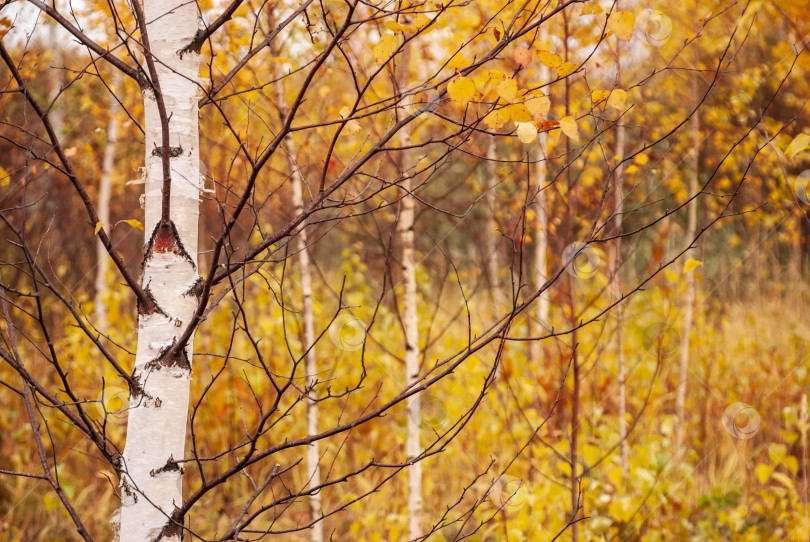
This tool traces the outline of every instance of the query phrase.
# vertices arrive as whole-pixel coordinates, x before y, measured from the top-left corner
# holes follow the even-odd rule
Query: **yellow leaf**
[[[483,120],[484,124],[488,127],[494,129],[501,129],[508,119],[504,118],[498,109],[489,113]]]
[[[619,89],[614,89],[610,94],[607,102],[607,106],[615,109],[620,111],[624,110],[626,104],[627,94],[625,90]]]
[[[358,133],[362,128],[360,124],[357,120],[351,120],[347,122],[345,128],[349,135],[354,135]]]
[[[531,114],[524,104],[514,104],[504,107],[499,111],[502,117],[507,120],[512,120],[516,122],[527,122],[531,120],[532,116]]]
[[[497,94],[504,100],[511,103],[515,99],[517,91],[517,82],[513,79],[506,79],[497,85],[496,90]]]
[[[123,222],[129,225],[134,228],[142,231],[144,230],[144,226],[139,220],[135,219],[129,219],[127,220],[123,220],[118,223]]]
[[[105,224],[101,221],[98,221],[95,226],[94,231],[94,235],[97,235],[104,225]]]
[[[413,23],[414,31],[418,32],[422,30],[428,26],[432,21],[431,19],[424,14],[419,14],[414,18]]]
[[[556,129],[548,132],[547,135],[547,154],[551,154],[551,152],[557,145],[560,139],[561,131]]]
[[[599,448],[595,446],[591,445],[585,445],[583,448],[583,454],[586,461],[588,465],[594,465],[599,459],[601,455]]]
[[[562,63],[562,58],[558,55],[546,50],[539,50],[537,53],[538,57],[542,64],[550,68],[555,68]]]
[[[798,459],[792,455],[788,455],[783,462],[787,468],[791,470],[795,476],[798,471]]]
[[[532,53],[527,48],[518,46],[514,49],[513,53],[513,57],[516,62],[521,66],[525,67],[531,62],[532,58]]]
[[[376,63],[381,66],[385,64],[392,56],[398,48],[399,42],[394,34],[386,33],[382,37],[378,43],[373,48],[374,59]]]
[[[537,137],[537,130],[534,125],[530,122],[518,122],[517,125],[517,134],[519,139],[522,143],[527,144],[533,142]]]
[[[386,21],[384,26],[388,29],[395,32],[401,32],[403,31],[403,27],[398,22],[389,20],[390,21]]]
[[[755,468],[755,472],[758,479],[761,484],[765,483],[769,477],[771,472],[771,468],[765,464],[759,463]]]
[[[647,155],[643,154],[640,154],[635,157],[635,162],[642,166],[648,163],[649,159]]]
[[[611,14],[608,23],[608,29],[612,31],[618,38],[625,41],[629,41],[632,36],[634,28],[634,17],[632,13],[619,11]]]
[[[702,265],[702,262],[694,259],[689,258],[685,263],[684,268],[684,273],[689,273],[695,269],[696,268]]]
[[[502,80],[507,78],[507,76],[502,72],[496,69],[491,69],[488,73],[490,79],[497,80]]]
[[[575,118],[572,116],[565,116],[560,121],[560,127],[563,133],[567,136],[573,140],[577,141],[579,137],[577,124]]]
[[[469,102],[474,96],[476,91],[476,87],[473,81],[465,77],[459,77],[448,84],[448,93],[453,103],[461,107],[466,107]]]
[[[351,110],[348,106],[344,106],[339,112],[340,117],[345,119],[351,115]]]
[[[533,118],[537,120],[541,119],[545,119],[550,109],[550,99],[545,96],[532,96],[523,103],[529,111]]]
[[[792,140],[787,149],[786,153],[791,159],[797,154],[807,149],[810,145],[810,135],[804,133],[800,133]]]
[[[580,16],[593,14],[597,14],[602,13],[602,9],[599,5],[591,4],[585,4],[580,14]]]
[[[617,466],[612,469],[608,472],[608,478],[612,485],[616,488],[621,487],[622,475],[622,468]]]
[[[595,104],[605,99],[610,95],[610,91],[604,90],[593,90],[592,93],[592,102]]]
[[[558,78],[562,78],[567,76],[576,71],[577,67],[576,63],[568,62],[564,62],[557,67],[556,72]]]

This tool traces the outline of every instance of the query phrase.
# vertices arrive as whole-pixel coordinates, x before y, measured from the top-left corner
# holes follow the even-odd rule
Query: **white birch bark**
[[[685,399],[687,388],[689,365],[690,336],[693,320],[693,308],[695,300],[695,272],[691,271],[686,277],[687,284],[686,301],[680,347],[679,377],[676,395],[676,418],[677,422],[675,438],[676,450],[683,444],[685,432]],[[691,121],[694,141],[693,145],[692,164],[689,186],[689,196],[694,196],[698,188],[699,164],[700,124],[698,111],[694,112]],[[695,236],[697,224],[697,200],[693,199],[688,205],[688,221],[686,235],[687,242],[691,243]],[[697,99],[697,82],[695,77],[693,81],[693,97]]]
[[[403,178],[401,185],[404,193],[401,203],[401,210],[397,228],[402,252],[402,266],[404,286],[403,314],[406,349],[405,355],[406,387],[410,387],[417,382],[419,373],[419,346],[414,237],[414,198],[409,195],[413,188],[413,176],[414,167],[410,151],[406,150],[400,153],[400,173]],[[408,468],[408,485],[409,539],[414,539],[422,535],[422,462],[416,462]],[[420,428],[421,416],[421,402],[419,394],[415,394],[406,399],[406,460],[411,461],[421,454]],[[397,78],[398,87],[400,91],[406,88],[408,79],[409,52],[406,48],[400,60],[401,68]],[[408,147],[411,143],[411,128],[407,124],[399,132],[400,147]]]
[[[313,387],[317,381],[317,355],[316,357],[312,287],[312,273],[307,243],[307,230],[303,229],[297,234],[297,247],[302,299],[303,339],[303,348],[310,348],[305,357],[305,366],[307,389]],[[297,162],[296,153],[292,142],[289,138],[284,141],[284,145],[292,175],[292,196],[295,215],[302,213],[304,205],[303,195],[304,179]],[[321,484],[319,465],[319,445],[317,440],[306,449],[306,466],[308,474],[308,484],[311,488]],[[316,401],[306,400],[307,436],[317,434],[318,430],[318,405]],[[321,517],[321,496],[319,492],[309,497],[310,520],[314,521]],[[318,521],[310,531],[310,541],[315,542],[323,542],[323,525]],[[283,107],[284,102],[282,82],[278,84],[279,105]]]
[[[485,224],[486,230],[484,238],[484,254],[490,286],[491,299],[493,304],[493,312],[496,316],[503,308],[504,297],[499,277],[500,263],[498,256],[498,241],[497,224],[495,215],[496,157],[495,137],[490,137],[487,145],[486,166],[486,208]]]
[[[547,192],[545,189],[547,181],[547,165],[545,159],[545,150],[547,138],[546,133],[540,133],[538,146],[541,150],[536,171],[537,181],[536,212],[535,225],[536,233],[535,252],[534,256],[536,289],[540,289],[548,279],[548,264],[547,260],[548,240]],[[536,316],[541,328],[540,332],[551,329],[548,320],[550,305],[548,290],[541,294],[538,300]]]
[[[623,480],[626,480],[629,470],[629,464],[628,460],[629,448],[627,441],[626,399],[626,377],[624,363],[622,327],[623,323],[623,306],[619,304],[615,307],[616,323],[616,334],[618,386],[619,434],[621,440],[620,449],[620,463],[623,475]],[[623,189],[623,166],[618,166],[614,174],[614,226],[616,233],[620,232],[622,227]],[[611,283],[611,302],[614,295],[618,298],[621,294],[620,270],[621,266],[621,239],[619,236],[615,241],[610,271]],[[616,144],[615,153],[618,159],[623,159],[625,150],[625,125],[618,124],[616,134]]]
[[[548,194],[545,189],[548,179],[548,165],[546,158],[547,135],[544,131],[538,135],[538,155],[536,171],[537,183],[534,256],[535,278],[535,289],[539,291],[548,279],[548,263],[547,256],[549,243],[548,230]],[[549,322],[550,300],[550,292],[547,290],[538,297],[535,315],[539,325],[538,332],[534,334],[539,336],[552,328]],[[531,343],[530,351],[532,359],[540,360],[541,352],[541,346],[539,340]],[[549,80],[551,75],[549,69],[542,65],[539,69],[539,80]],[[545,26],[541,28],[540,43],[545,43],[547,36]]]
[[[112,98],[108,112],[110,116],[107,129],[107,141],[103,158],[101,175],[99,187],[99,197],[97,209],[99,221],[107,228],[110,223],[110,205],[112,178],[114,163],[115,152],[118,136],[118,114],[120,107],[118,101]],[[107,308],[103,300],[103,293],[106,288],[106,277],[109,267],[109,255],[99,238],[96,242],[96,261],[94,315],[94,326],[103,333],[108,330],[108,317]],[[111,87],[116,89],[120,83],[120,73],[116,70],[113,75]]]
[[[178,0],[145,0],[144,10],[148,33],[169,122],[171,154],[171,223],[161,223],[162,184],[161,127],[156,100],[151,90],[144,91],[146,167],[145,208],[146,253],[141,285],[152,295],[152,302],[139,307],[137,351],[133,376],[143,389],[131,391],[126,444],[123,456],[121,483],[122,502],[119,538],[121,542],[180,542],[183,531],[168,518],[182,503],[182,468],[174,462],[184,457],[193,339],[174,360],[165,355],[191,318],[198,304],[196,287],[199,277],[196,270],[200,189],[199,138],[197,91],[200,55],[192,52],[178,53],[194,39],[199,23],[198,5]]]

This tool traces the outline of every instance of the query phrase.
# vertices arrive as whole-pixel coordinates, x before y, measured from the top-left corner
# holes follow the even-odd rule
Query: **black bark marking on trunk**
[[[177,147],[169,147],[169,157],[174,158],[181,156],[183,152],[182,145]],[[163,147],[155,147],[152,151],[152,156],[161,157],[163,152]]]
[[[137,369],[133,370],[131,382],[129,387],[130,395],[130,406],[138,404],[143,397],[152,398],[145,391],[140,382],[140,378],[137,373]]]
[[[191,295],[195,297],[199,303],[199,301],[203,290],[203,281],[202,277],[198,277],[194,284],[193,284],[191,288],[182,294],[183,296],[187,296]]]
[[[152,469],[150,472],[150,476],[154,477],[159,474],[166,472],[178,472],[182,475],[184,473],[184,469],[175,461],[172,454],[167,461],[165,465],[157,469]]]
[[[185,54],[192,53],[200,54],[202,46],[204,43],[204,38],[205,34],[202,29],[199,29],[190,43],[185,47],[181,49],[177,52],[181,60]]]
[[[153,314],[160,314],[168,318],[168,316],[160,307],[150,289],[149,285],[147,285],[143,288],[144,296],[144,300],[138,299],[137,304],[137,308],[139,316],[145,316]]]
[[[166,539],[177,538],[182,539],[183,529],[183,524],[182,517],[180,521],[174,520],[174,513],[171,518],[163,528],[159,534],[154,540],[154,542],[160,542]]]
[[[159,370],[162,368],[170,368],[175,367],[190,370],[191,366],[185,348],[181,349],[178,353],[172,354],[173,348],[176,342],[176,338],[174,338],[171,346],[166,346],[162,348],[156,358],[146,363],[145,368],[148,370]]]

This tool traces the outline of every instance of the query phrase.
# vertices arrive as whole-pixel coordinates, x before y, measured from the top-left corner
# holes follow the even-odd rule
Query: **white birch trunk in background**
[[[548,230],[548,192],[545,190],[548,178],[547,148],[547,133],[543,132],[538,135],[538,154],[536,171],[537,183],[534,256],[535,278],[535,289],[539,291],[548,279],[548,263],[547,256],[549,243]],[[539,329],[534,335],[541,336],[552,327],[549,322],[550,300],[550,292],[547,290],[538,297],[535,316],[539,325]],[[540,360],[541,352],[541,346],[539,340],[531,343],[530,352],[532,359]],[[539,69],[539,80],[550,80],[551,74],[549,69],[542,65]],[[547,31],[544,25],[540,30],[539,43],[545,44],[547,37]]]
[[[107,141],[103,158],[99,190],[99,199],[97,207],[99,221],[103,223],[106,229],[110,223],[110,205],[112,177],[118,134],[118,114],[120,107],[118,101],[111,97],[107,135]],[[108,317],[107,308],[103,301],[103,293],[106,288],[106,277],[109,267],[109,256],[101,241],[96,240],[96,265],[94,311],[94,326],[104,334],[108,328]],[[120,73],[116,70],[113,75],[111,87],[116,90],[120,83]]]
[[[313,386],[317,380],[317,358],[314,344],[315,339],[310,256],[308,250],[306,229],[302,229],[297,236],[297,246],[302,299],[303,337],[303,348],[310,348],[305,357],[305,367],[307,387]],[[303,196],[304,178],[298,166],[294,145],[288,137],[284,143],[292,176],[292,193],[294,212],[297,215],[303,212],[304,203]],[[317,440],[306,449],[306,465],[310,488],[321,484],[319,468],[319,445]],[[307,436],[317,434],[318,430],[318,403],[309,399],[306,404]],[[319,492],[309,497],[310,520],[314,521],[321,517],[321,496]],[[311,542],[323,542],[323,522],[318,522],[311,528],[310,537]],[[282,83],[278,82],[279,106],[284,106]]]
[[[628,456],[629,448],[627,441],[626,398],[626,377],[624,363],[622,327],[623,321],[623,306],[619,304],[615,307],[616,323],[616,331],[618,386],[619,433],[621,441],[620,448],[620,462],[623,475],[623,481],[627,479],[629,468]],[[621,265],[621,240],[619,236],[614,243],[610,272],[611,282],[610,288],[611,292],[610,298],[612,302],[621,295],[620,269]],[[623,188],[623,167],[619,165],[614,173],[614,228],[617,233],[621,231],[622,226]],[[625,150],[625,126],[618,124],[616,134],[616,144],[615,153],[618,159],[623,159]]]
[[[150,42],[169,121],[171,156],[171,222],[161,223],[161,202],[162,198],[161,125],[156,101],[151,90],[144,91],[146,165],[145,220],[146,247],[142,283],[154,301],[139,307],[137,351],[133,375],[143,390],[131,390],[126,442],[123,458],[121,482],[122,503],[119,538],[121,542],[180,542],[183,531],[167,518],[182,504],[182,469],[174,461],[184,458],[190,384],[193,337],[180,355],[170,360],[165,354],[190,320],[198,304],[196,287],[199,277],[196,269],[200,188],[199,139],[197,86],[200,56],[192,52],[180,55],[179,51],[190,43],[198,30],[199,16],[196,4],[177,0],[145,0],[144,8]]]
[[[686,275],[687,286],[686,301],[680,348],[679,377],[676,396],[676,416],[677,422],[675,438],[675,445],[678,450],[683,443],[685,432],[685,399],[687,387],[689,364],[690,335],[693,319],[693,307],[695,299],[695,272],[693,271]],[[693,146],[692,165],[689,186],[689,196],[694,196],[698,188],[699,164],[700,125],[698,111],[693,114],[691,121],[694,141]],[[697,200],[693,199],[688,205],[688,221],[686,235],[687,242],[691,243],[695,236],[697,224]],[[697,82],[695,77],[693,81],[693,97],[697,100]]]
[[[624,362],[622,327],[623,323],[623,306],[619,304],[615,308],[616,324],[617,367],[619,424],[620,450],[620,463],[622,474],[622,485],[627,480],[629,471],[626,410],[626,378]],[[612,303],[621,296],[620,270],[621,266],[621,237],[617,237],[613,249],[610,273],[609,298]],[[623,166],[620,162],[614,173],[614,229],[617,234],[622,230],[623,186]],[[620,119],[616,129],[616,146],[615,151],[616,159],[620,161],[624,159],[625,147],[625,128]],[[622,83],[622,42],[617,39],[616,48],[616,63],[617,67],[616,88],[623,90]],[[616,0],[616,9],[620,8]]]
[[[495,214],[496,158],[496,146],[494,137],[490,137],[487,145],[486,164],[486,206],[484,245],[484,258],[486,262],[494,314],[499,315],[503,307],[504,298],[499,276],[500,266],[498,255],[498,241],[497,224]]]
[[[418,380],[419,370],[419,345],[416,278],[415,270],[414,213],[415,203],[413,197],[409,195],[413,188],[413,179],[414,167],[410,149],[400,153],[400,173],[404,179],[401,183],[403,195],[399,220],[397,228],[402,251],[402,264],[404,287],[403,314],[406,349],[405,355],[406,387],[410,387]],[[409,539],[414,539],[422,535],[422,462],[417,462],[408,467],[408,489]],[[421,403],[419,394],[415,394],[406,399],[406,460],[410,461],[420,455],[421,449],[420,427],[421,423]],[[397,85],[400,92],[406,88],[408,79],[409,51],[406,47],[400,60],[400,69],[397,79]],[[411,145],[411,128],[407,124],[399,132],[399,142],[402,147]]]
[[[548,264],[547,260],[548,242],[547,192],[546,188],[547,178],[547,168],[545,150],[548,136],[544,133],[540,133],[538,145],[540,149],[536,173],[537,179],[537,186],[535,228],[536,228],[534,261],[535,269],[535,287],[538,291],[548,279]],[[548,290],[541,294],[537,302],[537,309],[536,316],[540,326],[539,333],[549,330],[551,326],[548,321],[550,303]]]

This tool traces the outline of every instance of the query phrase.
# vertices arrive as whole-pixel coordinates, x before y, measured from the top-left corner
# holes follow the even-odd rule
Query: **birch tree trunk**
[[[676,450],[683,444],[685,432],[685,398],[687,387],[689,364],[690,335],[693,319],[693,307],[695,299],[695,274],[692,270],[686,277],[687,285],[686,302],[680,348],[679,378],[676,395],[676,416],[677,422],[675,440]],[[694,137],[691,174],[689,184],[689,196],[694,197],[698,187],[699,167],[700,124],[698,111],[695,111],[691,120],[693,136]],[[688,205],[688,221],[686,235],[687,242],[691,243],[695,236],[697,224],[697,200],[693,199]],[[697,100],[697,79],[693,78],[693,97]]]
[[[547,207],[548,207],[546,186],[547,180],[547,168],[545,151],[546,147],[547,136],[544,132],[538,136],[538,146],[540,150],[538,154],[538,162],[536,170],[537,182],[535,229],[534,264],[535,270],[535,289],[540,290],[548,279],[548,264],[547,260],[548,246],[548,222]],[[539,326],[537,335],[539,336],[550,330],[549,315],[550,303],[548,289],[538,297],[536,315]],[[541,346],[539,341],[532,341],[532,358],[539,360],[541,355]]]
[[[618,387],[619,435],[621,440],[620,451],[620,463],[624,481],[627,477],[629,471],[628,454],[626,408],[626,377],[624,363],[622,327],[623,323],[623,306],[619,304],[615,308],[616,322],[617,371]],[[620,164],[614,173],[614,226],[617,233],[622,230],[623,184],[623,168]],[[621,265],[621,236],[615,240],[610,272],[611,282],[611,296],[621,297],[620,269]],[[615,154],[622,159],[625,151],[625,126],[618,124],[616,134],[616,143]]]
[[[147,37],[141,28],[146,57],[153,54],[156,73],[149,76],[155,86],[155,74],[168,121],[169,150],[163,149],[163,132],[157,94],[151,90],[144,90],[146,168],[145,221],[146,243],[142,284],[151,301],[139,305],[137,352],[133,377],[141,389],[131,389],[126,443],[121,468],[121,488],[122,502],[119,537],[121,542],[179,542],[182,537],[182,526],[170,518],[175,507],[182,504],[182,466],[176,462],[183,459],[189,399],[193,337],[182,350],[172,348],[198,305],[196,287],[199,277],[196,269],[200,188],[199,135],[197,96],[200,54],[180,51],[192,42],[199,25],[198,5],[178,0],[145,0],[141,20],[149,21]],[[163,201],[164,173],[162,156],[165,151],[170,157],[170,199]]]
[[[484,257],[487,263],[487,274],[489,279],[491,298],[493,305],[493,313],[497,315],[503,307],[503,296],[499,276],[500,264],[498,256],[498,243],[497,224],[495,214],[496,161],[496,152],[495,137],[490,137],[487,146],[486,177],[486,190],[485,207],[486,211],[485,224],[486,232],[484,238]]]
[[[414,199],[410,194],[413,189],[413,176],[414,167],[410,149],[400,152],[400,174],[403,178],[401,185],[404,194],[401,203],[400,215],[397,229],[402,251],[402,266],[404,286],[403,314],[406,349],[405,355],[406,387],[410,387],[417,382],[419,373],[419,347],[414,235]],[[413,540],[422,535],[422,462],[416,462],[408,467],[408,483],[409,539]],[[420,430],[421,420],[421,402],[419,394],[415,394],[406,399],[406,460],[410,462],[421,454]],[[403,52],[397,77],[397,84],[399,93],[407,87],[409,59],[409,52],[407,48]],[[411,143],[411,125],[406,125],[399,132],[399,142],[401,147],[407,148]]]
[[[538,137],[538,158],[536,170],[537,184],[535,230],[534,260],[535,274],[535,289],[540,290],[548,279],[548,264],[547,257],[549,241],[548,232],[548,193],[545,189],[548,179],[548,167],[546,149],[548,139],[546,132],[541,132]],[[550,306],[549,291],[545,290],[539,297],[537,301],[536,317],[539,325],[538,336],[551,329],[549,315]],[[539,341],[534,341],[530,349],[531,357],[540,360],[541,346]],[[539,80],[550,80],[550,70],[541,65],[539,69]],[[545,43],[547,39],[547,31],[544,24],[541,28],[540,43]]]
[[[303,348],[308,350],[305,357],[305,367],[307,388],[314,395],[314,387],[317,381],[317,360],[315,342],[312,284],[312,273],[308,249],[306,229],[301,229],[297,236],[297,249],[301,285],[303,330]],[[284,149],[287,155],[292,177],[292,193],[294,212],[297,215],[303,212],[304,204],[303,195],[304,179],[297,162],[295,147],[289,138],[284,141]],[[309,487],[315,487],[321,484],[319,468],[319,445],[316,441],[308,446],[306,453],[306,467],[309,474]],[[307,428],[307,435],[315,435],[318,431],[318,403],[313,400],[307,400],[306,406]],[[319,492],[309,497],[310,520],[313,522],[321,516],[321,496]],[[310,541],[315,542],[323,542],[323,524],[319,522],[314,524],[310,532]],[[283,107],[284,101],[282,82],[278,82],[279,105]]]
[[[118,136],[118,114],[120,107],[118,101],[113,98],[109,108],[109,117],[107,132],[107,141],[103,158],[99,190],[99,199],[97,209],[99,221],[107,228],[110,223],[110,206],[112,175],[114,167],[114,159]],[[100,239],[96,243],[96,265],[94,311],[94,326],[103,333],[108,330],[108,319],[107,308],[103,301],[103,293],[106,288],[106,277],[109,267],[109,256]],[[116,70],[113,74],[112,85],[113,90],[120,85],[120,73]]]

